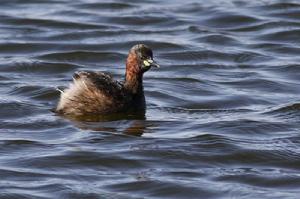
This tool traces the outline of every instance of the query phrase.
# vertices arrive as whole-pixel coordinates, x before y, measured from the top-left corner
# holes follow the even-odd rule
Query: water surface
[[[182,1],[176,0],[158,1],[154,0],[140,1],[108,1],[84,0],[78,1],[56,0],[49,1],[35,0],[2,0],[0,8],[0,126],[1,130],[0,145],[0,198],[159,198],[267,198],[271,199],[298,198],[300,194],[300,136],[299,132],[300,110],[300,56],[300,1],[260,0],[248,1],[242,0]],[[124,79],[124,64],[129,49],[136,43],[145,43],[151,47],[162,68],[147,72],[144,77],[145,91],[148,106],[145,119],[124,119],[113,121],[91,122],[74,122],[57,116],[50,111],[56,104],[60,94],[55,88],[68,86],[73,73],[78,70],[97,70],[109,72],[119,79]]]

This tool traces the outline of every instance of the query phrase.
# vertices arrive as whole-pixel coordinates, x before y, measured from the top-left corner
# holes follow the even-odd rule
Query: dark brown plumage
[[[102,72],[81,71],[77,72],[73,75],[73,82],[68,89],[61,91],[61,96],[55,112],[61,114],[68,116],[80,117],[85,116],[97,116],[120,113],[134,112],[145,113],[145,100],[143,88],[143,74],[151,68],[151,66],[159,67],[153,60],[153,54],[150,48],[143,44],[139,44],[134,46],[133,46],[129,52],[126,64],[126,71],[124,84],[115,80],[109,75]]]

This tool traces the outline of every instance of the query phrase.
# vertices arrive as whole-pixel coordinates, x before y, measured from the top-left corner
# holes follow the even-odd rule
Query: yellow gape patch
[[[150,65],[149,60],[144,60],[143,62],[146,67],[149,67]]]
[[[149,59],[148,60],[144,60],[143,62],[146,67],[149,67],[153,62],[153,60]]]

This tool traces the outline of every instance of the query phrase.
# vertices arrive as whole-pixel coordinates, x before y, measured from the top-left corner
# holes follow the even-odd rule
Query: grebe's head
[[[136,70],[136,72],[141,72],[143,73],[147,71],[152,67],[156,67],[159,68],[159,66],[153,59],[153,53],[151,49],[147,46],[143,44],[138,44],[134,46],[133,46],[129,52],[129,54],[127,60],[127,69],[131,70],[131,68],[135,68]]]

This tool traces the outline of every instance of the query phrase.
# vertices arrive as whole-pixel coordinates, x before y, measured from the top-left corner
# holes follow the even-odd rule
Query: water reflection
[[[117,119],[111,121],[107,120],[109,118],[107,117],[106,116],[104,121],[102,116],[101,119],[103,120],[96,119],[98,120],[89,121],[73,120],[69,120],[77,127],[83,130],[100,131],[98,132],[108,133],[106,132],[119,134],[121,133],[126,135],[135,136],[142,136],[147,128],[146,117],[141,115],[140,116],[136,115],[134,116],[130,116],[131,119],[124,119],[124,117],[118,119],[123,119],[121,120],[115,120]]]

